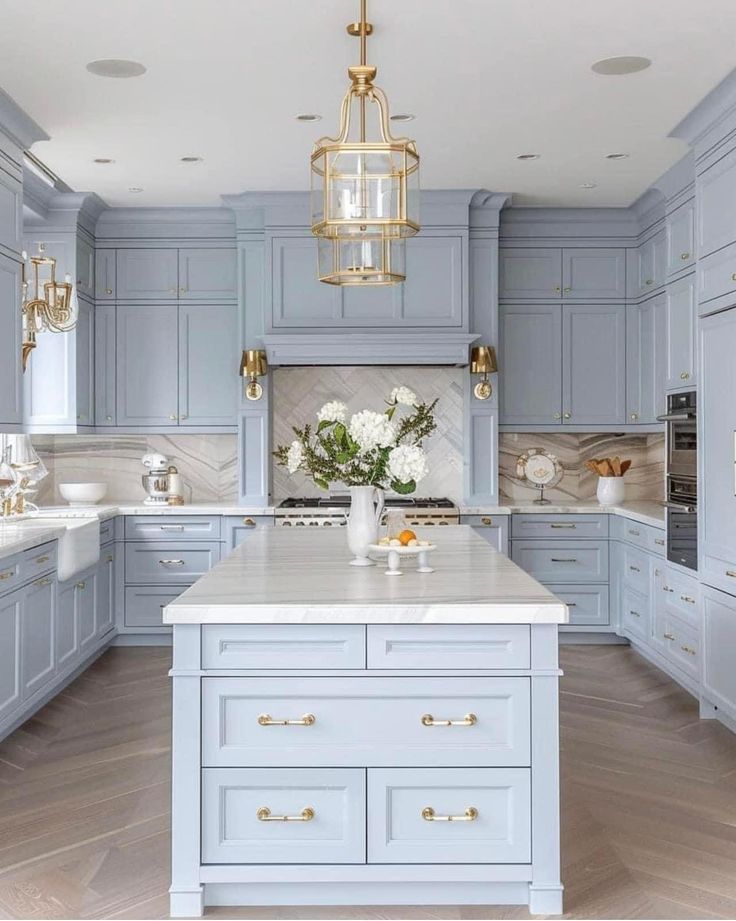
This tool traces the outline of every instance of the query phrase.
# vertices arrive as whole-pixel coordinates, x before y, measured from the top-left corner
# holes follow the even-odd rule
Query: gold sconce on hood
[[[492,386],[489,380],[489,374],[496,373],[498,369],[494,347],[481,345],[471,347],[470,364],[470,374],[481,375],[481,379],[476,384],[473,391],[476,398],[480,400],[488,400],[492,394]]]
[[[248,400],[255,401],[260,400],[263,395],[263,388],[257,378],[267,375],[268,368],[265,350],[243,350],[240,367],[240,376],[248,379],[244,389],[245,396]]]

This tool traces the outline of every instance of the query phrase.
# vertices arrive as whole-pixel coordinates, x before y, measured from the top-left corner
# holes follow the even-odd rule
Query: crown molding
[[[29,149],[35,142],[49,140],[50,136],[0,87],[0,130],[23,151]]]

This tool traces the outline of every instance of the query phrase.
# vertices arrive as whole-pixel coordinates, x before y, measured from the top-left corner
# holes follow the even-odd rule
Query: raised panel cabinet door
[[[115,617],[115,571],[116,553],[114,543],[102,547],[100,551],[100,559],[97,567],[96,578],[96,635],[100,637],[107,633],[114,623]]]
[[[74,581],[59,584],[57,599],[56,626],[55,635],[57,667],[61,670],[65,669],[78,659],[79,653],[79,631],[76,601],[76,589]]]
[[[116,307],[111,304],[97,304],[95,308],[95,319],[94,328],[95,336],[94,365],[95,381],[94,385],[95,403],[95,426],[102,427],[115,425],[116,413]]]
[[[516,299],[539,298],[550,299],[562,296],[562,251],[557,248],[501,248],[499,254],[500,271],[499,280],[499,299],[511,298]]]
[[[22,185],[18,178],[11,175],[0,167],[0,245],[5,247],[12,252],[20,253],[21,247],[23,203]]]
[[[0,725],[21,704],[21,621],[23,588],[0,598]]]
[[[21,678],[23,699],[29,698],[52,679],[55,672],[55,633],[56,581],[54,577],[48,576],[36,580],[25,587],[21,615]]]
[[[223,300],[235,299],[237,295],[237,250],[233,248],[200,248],[179,250],[179,297],[184,300],[208,299]]]
[[[342,318],[342,293],[340,288],[318,281],[317,242],[312,235],[308,237],[275,237],[271,241],[272,326],[277,328],[334,326]]]
[[[625,387],[626,359],[626,307],[622,305],[592,307],[567,305],[563,309],[563,424],[623,424],[626,420]]]
[[[701,258],[731,243],[736,241],[736,227],[733,220],[733,215],[736,210],[736,149],[733,149],[697,177],[696,184],[698,258]]]
[[[95,301],[113,300],[117,296],[116,285],[116,249],[97,249],[95,253]]]
[[[342,321],[345,325],[362,327],[391,326],[400,324],[403,310],[404,291],[406,287],[405,283],[392,285],[363,287],[359,286],[346,286],[343,291]]]
[[[239,375],[238,309],[236,304],[220,305],[180,306],[178,327],[179,343],[179,421],[181,425],[237,425],[237,410]]]
[[[733,652],[736,647],[736,598],[711,588],[705,587],[702,593],[703,621],[702,652],[702,684],[703,694],[709,701],[723,709],[732,717],[736,716],[736,671],[733,660]]]
[[[116,329],[117,349],[116,384],[117,425],[162,426],[176,425],[178,420],[178,308],[173,305],[146,306],[142,305],[122,305],[117,307]]]
[[[700,323],[702,374],[698,397],[699,403],[700,496],[699,509],[699,575],[702,582],[736,595],[736,458],[736,402],[732,397],[736,392],[736,309],[703,319]]]
[[[274,526],[274,518],[270,516],[230,516],[224,517],[222,521],[224,546],[223,553],[232,551],[260,528]]]
[[[403,311],[401,319],[401,326],[428,327],[460,327],[465,323],[464,313],[463,254],[462,239],[458,237],[447,237],[419,236],[408,241],[406,247],[406,263],[407,279],[403,286]]]
[[[22,333],[20,303],[20,284],[21,264],[0,253],[0,329],[2,333],[0,337],[0,425],[19,425],[23,423],[21,351]]]
[[[638,293],[644,295],[653,292],[656,288],[664,283],[666,272],[666,239],[665,230],[660,230],[638,247]]]
[[[116,264],[117,294],[118,299],[153,300],[178,298],[178,249],[150,249],[127,249],[117,250]]]
[[[667,345],[666,380],[667,390],[693,386],[696,382],[696,326],[695,275],[691,274],[667,286],[666,297],[666,330],[665,337]]]
[[[669,214],[666,219],[667,263],[667,275],[673,275],[694,264],[695,258],[695,199],[686,202]]]
[[[626,251],[622,248],[567,248],[563,250],[562,261],[563,272],[562,285],[563,298],[605,298],[624,299],[626,295]]]
[[[78,322],[75,330],[76,340],[76,363],[75,367],[76,389],[76,420],[79,425],[92,426],[94,422],[94,349],[95,342],[94,331],[94,311],[90,304],[80,300],[78,306]]]
[[[664,401],[666,366],[666,315],[665,296],[661,295],[637,305],[630,304],[626,308],[626,403],[628,424],[650,424],[655,422],[657,416],[665,410]]]
[[[94,248],[85,238],[78,234],[76,249],[76,280],[77,294],[93,299],[95,294],[95,255]]]
[[[499,342],[500,346],[499,374],[500,424],[554,424],[562,422],[562,308],[558,305],[507,305],[500,306]]]
[[[83,575],[81,579],[77,580],[75,586],[75,599],[77,611],[80,651],[84,652],[92,643],[96,635],[96,617],[98,604],[97,593],[97,582],[96,571],[94,570]]]

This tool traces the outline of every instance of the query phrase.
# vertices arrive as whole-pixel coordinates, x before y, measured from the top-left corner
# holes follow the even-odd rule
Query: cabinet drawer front
[[[110,519],[100,523],[100,545],[104,544],[114,539],[114,519]]]
[[[202,667],[209,669],[365,669],[365,625],[237,625],[203,625],[202,630]]]
[[[665,571],[665,603],[668,610],[680,619],[685,621],[697,630],[700,626],[699,584],[697,579],[690,578],[668,566]]]
[[[172,540],[219,540],[221,518],[216,516],[126,516],[125,521],[125,539],[132,540],[153,540],[157,541]]]
[[[664,557],[666,548],[665,535],[664,529],[654,528],[645,524],[621,517],[615,516],[612,522],[611,536],[615,539],[631,544]]]
[[[651,623],[650,602],[648,597],[628,587],[623,587],[621,599],[621,622],[624,634],[633,636],[645,641],[650,640]]]
[[[528,625],[369,625],[367,629],[367,660],[369,669],[522,669],[530,667],[530,634]]]
[[[168,586],[126,586],[125,591],[125,625],[129,627],[162,628],[162,616],[164,607],[175,600],[188,586],[183,585],[175,589]]]
[[[662,621],[664,629],[661,639],[665,644],[664,649],[665,654],[671,662],[691,677],[698,678],[700,666],[700,633],[698,629],[676,617],[668,615]]]
[[[473,527],[477,534],[485,540],[501,553],[508,554],[508,541],[510,516],[506,515],[462,515],[459,523]]]
[[[153,583],[183,585],[189,585],[202,575],[210,570],[215,563],[219,561],[220,551],[220,543],[196,543],[182,544],[151,541],[147,543],[129,543],[125,545],[125,580],[130,583]]]
[[[554,585],[551,589],[557,597],[569,606],[569,624],[584,626],[604,626],[610,623],[609,607],[609,585]]]
[[[0,559],[0,595],[4,594],[16,587],[21,583],[21,556]]]
[[[202,863],[209,864],[340,864],[365,862],[365,771],[361,769],[211,769],[202,771]],[[273,819],[279,816],[290,816],[288,821]]]
[[[608,515],[586,514],[578,515],[558,514],[513,514],[512,519],[512,538],[576,538],[608,538]]]
[[[21,580],[32,578],[39,574],[56,569],[57,563],[57,555],[58,549],[56,541],[52,541],[42,545],[26,550],[22,555],[20,565],[20,576]]]
[[[697,277],[698,291],[698,303],[702,305],[724,295],[731,295],[736,289],[736,244],[732,244],[699,260]],[[700,310],[701,314],[708,311]]]
[[[649,585],[650,565],[648,555],[640,550],[624,545],[622,549],[621,559],[623,584],[644,595],[649,595]]]
[[[736,559],[727,559],[725,554],[712,553],[707,545],[702,547],[699,562],[699,575],[703,583],[718,589],[731,595],[736,595]],[[716,550],[729,549],[719,544]]]
[[[429,763],[441,766],[476,765],[525,766],[529,764],[530,702],[528,678],[285,678],[211,678],[203,678],[203,763],[207,766],[280,766],[298,764],[312,766],[418,766]],[[457,721],[457,725],[424,724],[428,718],[432,721]],[[289,725],[278,725],[283,720],[294,721]]]
[[[368,863],[517,863],[522,864],[531,862],[531,810],[530,773],[528,769],[427,769],[411,770],[390,768],[368,770]],[[453,815],[453,820],[442,819]]]
[[[552,541],[532,540],[514,540],[512,544],[512,560],[541,582],[545,583],[608,582],[608,542],[591,540],[584,542],[565,540]]]

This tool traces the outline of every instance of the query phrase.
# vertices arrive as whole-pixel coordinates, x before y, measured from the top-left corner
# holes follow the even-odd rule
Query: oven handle
[[[668,501],[664,503],[666,508],[675,510],[680,511],[686,513],[693,513],[697,512],[697,507],[695,506],[681,504]]]
[[[696,419],[696,415],[693,413],[667,414],[668,413],[656,416],[656,421],[661,422],[668,422],[691,421]]]

